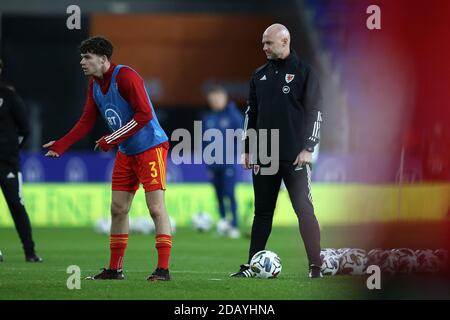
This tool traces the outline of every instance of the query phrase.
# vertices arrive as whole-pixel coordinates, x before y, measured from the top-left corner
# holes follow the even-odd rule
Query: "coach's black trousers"
[[[290,162],[280,161],[280,166],[277,174],[273,175],[263,175],[260,168],[253,168],[253,182],[255,205],[254,219],[253,221],[249,254],[249,261],[254,254],[260,250],[264,250],[271,231],[274,212],[279,191],[281,185],[281,181],[284,181],[286,187],[295,212],[298,219],[300,233],[304,243],[309,263],[320,266],[321,265],[320,250],[320,231],[318,222],[314,213],[310,188],[311,180],[311,170],[309,165],[305,165],[299,170]]]
[[[30,221],[21,197],[21,175],[14,166],[0,162],[0,182],[1,188],[10,211],[17,231],[19,235],[26,256],[32,256],[35,254],[34,245],[32,238],[32,233]]]

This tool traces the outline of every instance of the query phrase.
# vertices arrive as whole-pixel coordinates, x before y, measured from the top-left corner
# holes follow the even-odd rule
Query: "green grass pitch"
[[[298,229],[294,227],[284,228],[274,228],[267,248],[278,253],[282,259],[283,269],[278,279],[236,279],[228,277],[229,273],[235,271],[245,260],[248,248],[249,240],[245,238],[235,240],[219,237],[215,232],[199,233],[187,228],[179,228],[175,234],[171,262],[172,281],[152,283],[146,281],[147,276],[152,272],[156,264],[156,253],[153,235],[131,234],[126,253],[124,269],[126,279],[122,281],[95,281],[81,280],[81,290],[67,290],[66,282],[69,275],[66,271],[69,265],[79,265],[82,278],[95,273],[109,261],[109,236],[95,234],[93,230],[85,228],[35,228],[34,234],[38,252],[46,261],[41,264],[25,263],[19,240],[14,229],[6,228],[0,230],[0,244],[4,259],[0,264],[0,299],[183,299],[309,299],[346,299],[357,298],[366,292],[366,277],[339,276],[312,280],[307,277],[307,264],[304,249],[299,236]],[[323,244],[333,240],[324,238]]]
[[[241,263],[245,262],[249,243],[249,238],[233,240],[218,236],[215,232],[199,233],[187,227],[181,227],[175,232],[171,261],[172,282],[147,283],[146,278],[155,268],[157,258],[153,235],[131,234],[125,257],[125,281],[94,281],[82,280],[87,276],[98,272],[101,267],[106,267],[109,260],[109,236],[96,234],[91,228],[34,228],[34,236],[38,251],[45,261],[41,264],[31,264],[25,262],[19,239],[14,228],[0,228],[0,249],[3,254],[4,261],[0,263],[0,299],[124,299],[177,300],[256,300],[341,299],[414,298],[424,298],[435,297],[448,299],[448,293],[443,293],[446,286],[431,294],[429,281],[424,282],[427,290],[423,290],[424,286],[411,286],[421,283],[408,277],[398,279],[398,286],[393,290],[369,291],[366,286],[367,276],[338,276],[313,279],[307,278],[307,263],[303,245],[297,227],[274,227],[266,249],[274,251],[281,257],[283,268],[278,279],[239,279],[229,278],[229,273],[235,271]],[[346,247],[349,243],[345,235],[352,234],[358,238],[363,238],[361,231],[325,226],[322,230],[322,247]],[[66,271],[69,265],[78,265],[81,270],[81,290],[69,290],[66,285],[69,275]],[[432,280],[434,284],[447,283],[440,278]],[[382,280],[383,289],[387,288]]]

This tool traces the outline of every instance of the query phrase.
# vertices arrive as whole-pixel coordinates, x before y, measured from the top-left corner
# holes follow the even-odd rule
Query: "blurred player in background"
[[[42,262],[43,260],[35,254],[35,245],[33,241],[31,225],[22,197],[22,176],[20,170],[20,165],[19,150],[23,145],[30,131],[28,122],[26,109],[22,100],[12,87],[6,85],[0,81],[0,184],[7,204],[13,218],[14,223],[22,243],[27,262]],[[0,59],[0,76],[3,68],[3,63]]]
[[[235,164],[226,164],[224,160],[224,164],[208,164],[208,174],[212,184],[214,185],[219,207],[220,219],[217,225],[217,230],[219,234],[226,235],[232,238],[239,238],[240,236],[238,225],[237,205],[234,191],[237,178],[237,169]],[[242,128],[244,118],[234,102],[229,99],[228,94],[225,88],[220,86],[213,86],[208,90],[207,99],[211,111],[205,114],[202,120],[204,130],[213,129],[218,129],[222,133],[223,141],[223,156],[225,161],[227,154],[235,155],[235,143],[227,145],[226,140],[226,129],[237,129]],[[231,223],[227,218],[227,211],[231,211]]]
[[[302,62],[290,47],[290,34],[286,27],[280,24],[273,24],[263,32],[262,43],[268,62],[256,70],[251,79],[248,106],[246,113],[246,144],[243,159],[244,168],[253,168],[253,184],[255,199],[255,207],[248,261],[259,251],[264,250],[272,229],[273,216],[281,182],[284,181],[295,212],[298,218],[299,228],[305,247],[309,264],[309,277],[314,278],[322,277],[320,251],[320,228],[314,212],[311,191],[311,170],[310,165],[315,146],[319,143],[320,129],[322,121],[322,98],[318,78],[310,66]],[[261,174],[263,165],[259,158],[251,160],[247,129],[279,129],[279,169],[275,175]],[[239,271],[233,274],[234,277],[253,277],[248,263],[242,265]],[[267,145],[270,154],[271,146]]]
[[[142,182],[145,192],[146,202],[156,229],[156,248],[158,252],[158,262],[156,270],[148,277],[149,281],[170,281],[169,268],[169,260],[172,244],[171,227],[165,206],[164,193],[166,186],[166,159],[169,146],[168,138],[158,121],[149,97],[144,86],[143,79],[132,69],[124,65],[116,65],[110,61],[114,49],[107,39],[100,37],[93,37],[82,42],[80,47],[81,55],[81,66],[85,76],[93,76],[89,81],[87,99],[81,118],[68,134],[56,141],[50,141],[42,147],[50,149],[45,156],[59,157],[72,145],[86,135],[93,127],[98,115],[107,123],[111,133],[102,137],[97,141],[94,150],[99,149],[106,152],[118,146],[112,177],[111,229],[110,242],[110,266],[98,274],[87,278],[92,280],[123,279],[123,259],[128,240],[129,226],[128,213],[136,191]]]

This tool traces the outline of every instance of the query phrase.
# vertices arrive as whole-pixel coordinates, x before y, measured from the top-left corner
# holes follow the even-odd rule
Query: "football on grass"
[[[361,249],[350,249],[345,252],[342,256],[340,260],[339,273],[343,274],[352,275],[361,275],[365,274],[367,266],[367,254],[365,250]]]
[[[392,254],[396,255],[396,273],[401,275],[405,275],[414,273],[417,269],[418,265],[417,262],[417,258],[415,255],[414,251],[412,249],[404,248],[400,248],[398,249],[394,249],[392,250]]]
[[[434,251],[434,255],[438,258],[439,264],[439,271],[443,272],[448,270],[449,265],[448,264],[448,251],[444,249],[438,249]]]
[[[210,230],[213,226],[213,221],[211,217],[208,213],[204,212],[200,212],[192,216],[192,225],[194,229],[195,230],[201,232],[206,232]]]
[[[323,275],[335,275],[339,270],[339,266],[340,254],[334,249],[323,249],[321,252],[321,257],[322,263],[321,270]]]
[[[281,261],[277,254],[271,251],[263,250],[256,253],[252,258],[250,262],[250,267],[254,274],[256,278],[276,278],[280,273],[282,268]]]
[[[415,254],[417,258],[417,271],[420,273],[435,273],[439,271],[440,269],[440,262],[438,257],[434,254],[433,250],[429,249],[424,249],[426,250],[417,250],[416,249]]]

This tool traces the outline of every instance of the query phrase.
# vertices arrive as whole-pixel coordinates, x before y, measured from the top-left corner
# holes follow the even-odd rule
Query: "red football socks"
[[[128,234],[111,234],[110,237],[110,266],[109,268],[113,270],[122,269],[123,267],[123,261],[125,250],[127,246],[128,238]]]
[[[170,235],[163,234],[159,234],[157,235],[156,236],[156,244],[155,246],[158,252],[158,268],[168,269],[169,263],[170,254],[172,245],[172,236]]]

